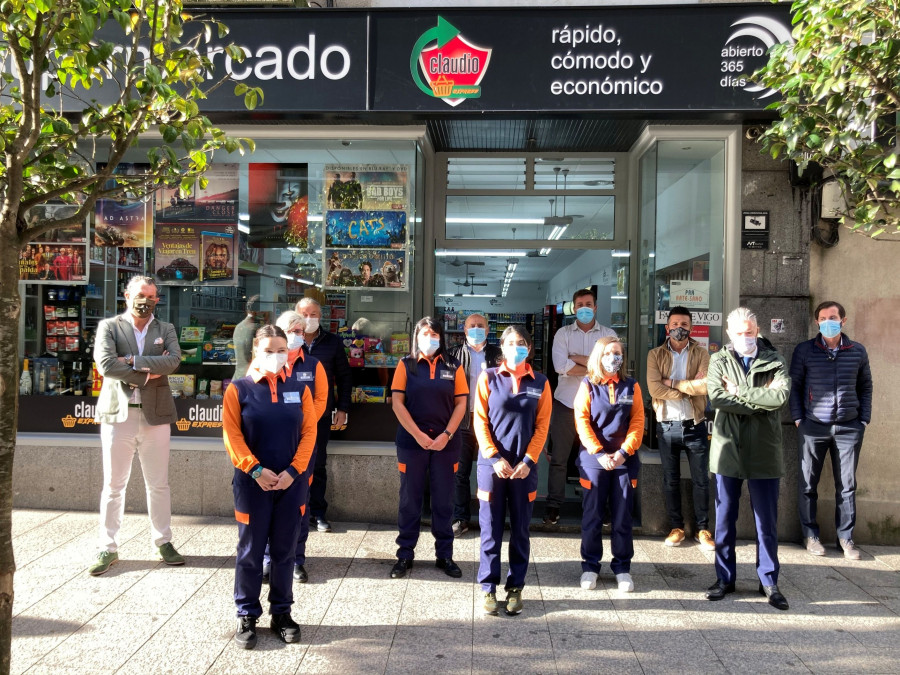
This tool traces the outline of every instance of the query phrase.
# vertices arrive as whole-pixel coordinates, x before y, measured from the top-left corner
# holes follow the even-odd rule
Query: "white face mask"
[[[259,355],[257,360],[259,365],[260,370],[269,373],[277,373],[283,368],[286,363],[288,356],[286,353],[263,353]]]
[[[309,334],[316,332],[319,328],[320,321],[318,317],[306,317],[306,327],[305,332]]]
[[[292,351],[302,346],[304,340],[302,335],[294,333],[287,333],[287,345],[288,349]]]
[[[742,355],[748,355],[756,349],[757,341],[756,336],[734,336],[732,339],[732,344],[736,352]]]
[[[419,351],[429,357],[433,355],[436,352],[440,345],[440,339],[426,335],[420,335],[417,340],[417,344]]]

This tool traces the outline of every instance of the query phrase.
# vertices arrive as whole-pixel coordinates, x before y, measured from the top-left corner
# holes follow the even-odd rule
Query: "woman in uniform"
[[[481,536],[481,553],[478,579],[484,592],[484,612],[490,614],[497,614],[496,586],[500,583],[500,553],[507,510],[510,518],[509,567],[506,582],[506,613],[513,616],[523,610],[522,593],[530,555],[529,527],[537,491],[538,474],[536,465],[547,438],[552,407],[552,393],[546,377],[533,371],[527,361],[532,349],[532,338],[523,326],[508,326],[501,335],[502,364],[484,371],[478,379],[474,415],[474,428],[478,443],[477,477]]]
[[[587,363],[587,376],[583,379],[574,401],[574,415],[581,448],[578,459],[580,482],[583,489],[582,544],[582,574],[580,584],[583,589],[590,590],[596,587],[603,549],[601,535],[604,514],[608,501],[612,520],[611,548],[612,552],[611,567],[621,592],[631,592],[635,588],[630,573],[630,563],[633,555],[632,510],[640,463],[637,453],[643,436],[644,415],[641,391],[635,379],[625,376],[622,372],[625,354],[623,345],[617,337],[607,337],[597,340]]]
[[[391,571],[391,578],[403,578],[413,566],[414,551],[419,534],[426,475],[429,479],[432,516],[432,533],[435,539],[436,566],[453,578],[461,577],[462,571],[452,558],[453,536],[451,523],[455,473],[458,463],[460,437],[454,435],[466,412],[468,389],[467,378],[460,365],[445,352],[442,324],[431,317],[425,317],[415,325],[410,355],[402,359],[395,372],[392,384],[392,406],[399,422],[396,441],[399,469],[401,476],[398,519],[397,560]]]
[[[298,512],[306,497],[306,482],[298,479],[307,469],[315,441],[316,420],[313,396],[303,382],[287,377],[285,366],[288,356],[287,340],[284,332],[276,326],[264,326],[257,331],[253,342],[254,360],[246,376],[232,381],[225,393],[223,405],[223,432],[225,445],[235,467],[233,489],[239,536],[236,559],[234,598],[239,622],[234,638],[239,647],[250,649],[257,644],[256,623],[262,612],[260,597],[264,551],[271,534],[271,567],[269,599],[272,631],[286,643],[300,641],[300,627],[291,619],[290,608],[293,602],[291,572],[299,526]]]

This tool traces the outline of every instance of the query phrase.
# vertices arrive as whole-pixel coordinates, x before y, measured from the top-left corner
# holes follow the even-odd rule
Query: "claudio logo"
[[[420,36],[413,49],[410,60],[410,71],[413,79],[421,91],[430,96],[441,99],[451,106],[458,106],[464,99],[481,97],[480,83],[488,67],[492,50],[476,46],[460,35],[460,31],[439,15],[436,27],[428,30]]]

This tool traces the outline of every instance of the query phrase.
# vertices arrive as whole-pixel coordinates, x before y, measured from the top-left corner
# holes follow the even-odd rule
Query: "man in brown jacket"
[[[696,523],[694,538],[704,550],[715,550],[714,538],[709,530],[709,454],[708,435],[705,421],[706,393],[706,375],[710,358],[707,350],[689,336],[692,329],[692,318],[689,310],[681,306],[670,309],[666,327],[667,338],[664,344],[648,352],[647,382],[657,421],[656,430],[664,483],[664,493],[671,530],[665,541],[666,546],[679,546],[685,538],[685,523],[681,508],[680,469],[681,451],[685,452],[689,463],[693,487],[694,512]]]

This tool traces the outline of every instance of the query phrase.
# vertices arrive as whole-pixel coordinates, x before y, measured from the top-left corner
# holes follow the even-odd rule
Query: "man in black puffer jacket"
[[[858,560],[861,556],[852,539],[856,516],[856,471],[865,428],[871,420],[873,387],[868,355],[862,344],[850,340],[841,330],[847,319],[844,307],[833,301],[825,301],[816,308],[814,316],[820,332],[811,340],[800,343],[794,350],[790,368],[791,380],[790,411],[798,431],[800,457],[799,510],[805,546],[810,555],[825,556],[825,550],[820,541],[817,520],[817,489],[826,455],[830,450],[835,482],[835,513],[838,547],[847,559]]]

